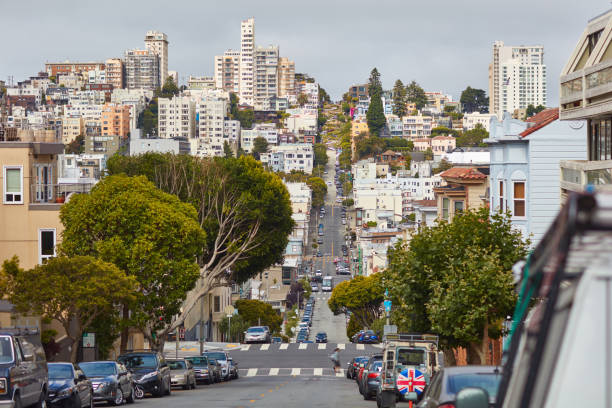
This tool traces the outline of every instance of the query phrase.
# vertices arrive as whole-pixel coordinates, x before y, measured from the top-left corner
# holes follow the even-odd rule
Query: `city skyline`
[[[6,38],[34,16],[47,17],[36,22],[40,29],[58,41],[43,43],[39,37],[30,36],[7,42],[6,53],[9,57],[0,64],[0,79],[5,80],[11,75],[17,82],[42,71],[47,61],[104,61],[109,58],[122,57],[125,50],[142,46],[143,34],[152,29],[167,34],[169,43],[168,70],[178,71],[182,84],[191,75],[214,76],[214,57],[231,48],[239,50],[240,40],[239,23],[254,16],[257,26],[258,45],[278,45],[280,53],[295,61],[296,72],[309,73],[337,100],[351,85],[366,82],[371,69],[376,66],[381,74],[384,87],[390,89],[397,78],[406,83],[414,79],[427,91],[442,91],[458,99],[462,90],[469,85],[488,91],[488,65],[491,59],[491,46],[496,39],[512,45],[535,44],[542,45],[545,51],[544,60],[548,68],[548,106],[558,106],[558,78],[567,57],[565,50],[575,45],[575,38],[580,35],[586,21],[605,10],[602,4],[594,2],[571,13],[565,12],[568,1],[539,3],[518,2],[510,9],[500,11],[499,7],[480,1],[472,2],[469,8],[452,3],[396,5],[384,0],[368,13],[362,13],[369,3],[352,1],[350,9],[343,4],[310,3],[298,13],[280,9],[275,1],[261,2],[256,5],[240,1],[227,5],[183,1],[175,4],[175,10],[190,10],[170,21],[158,2],[148,2],[147,10],[142,10],[142,3],[124,4],[122,14],[110,14],[108,9],[97,10],[97,19],[78,19],[88,6],[68,1],[62,8],[38,1],[36,9],[16,2],[3,5],[6,15],[14,16],[0,30]]]

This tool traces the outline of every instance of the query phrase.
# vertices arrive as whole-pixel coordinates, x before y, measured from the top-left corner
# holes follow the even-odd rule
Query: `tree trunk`
[[[448,367],[452,366],[456,366],[456,360],[454,352],[455,351],[451,348],[447,349],[443,349],[444,358],[444,366]]]
[[[489,341],[488,330],[488,322],[483,329],[483,336],[481,342],[476,342],[470,343],[467,354],[468,356],[468,364],[487,365],[487,358]]]
[[[122,319],[124,323],[124,326],[121,331],[120,349],[120,353],[125,353],[127,350],[128,341],[129,333],[129,327],[125,323],[129,318],[129,309],[128,307],[125,303],[123,306],[122,317]]]
[[[72,338],[71,339],[73,342],[71,347],[70,360],[71,362],[76,364],[78,355],[79,341]],[[77,339],[79,338],[78,336]]]

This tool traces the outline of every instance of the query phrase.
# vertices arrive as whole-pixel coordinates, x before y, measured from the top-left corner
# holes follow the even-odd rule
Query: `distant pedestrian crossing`
[[[369,350],[374,351],[379,350],[383,347],[379,344],[364,344],[342,343],[278,343],[274,344],[243,344],[238,346],[232,347],[231,351],[238,352],[270,352],[285,351],[289,352],[294,351],[313,351],[317,350],[326,351],[333,351],[336,347],[343,351],[365,351]]]
[[[345,377],[345,369],[339,369],[339,372],[335,373],[333,368],[250,368],[248,369],[239,369],[239,375],[245,377],[278,376],[291,376],[326,377]]]

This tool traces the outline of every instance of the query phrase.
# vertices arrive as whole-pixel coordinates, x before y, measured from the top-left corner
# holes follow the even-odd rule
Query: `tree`
[[[374,95],[382,95],[382,84],[380,74],[375,66],[371,71],[369,81],[368,93],[371,98]]]
[[[301,282],[295,282],[291,284],[290,289],[286,297],[287,308],[292,308],[295,306],[299,308],[303,302],[304,298],[304,294],[305,290]]]
[[[239,121],[242,129],[251,129],[253,125],[254,117],[254,112],[252,109],[248,109],[240,110],[238,106],[239,102],[239,97],[234,93],[230,93],[230,113],[229,115],[231,119]]]
[[[183,203],[174,195],[165,193],[157,188],[144,177],[129,177],[125,175],[114,175],[104,179],[96,185],[90,194],[76,195],[61,208],[60,218],[65,228],[59,252],[67,256],[89,255],[114,264],[125,273],[137,279],[139,295],[134,303],[123,305],[123,320],[141,329],[153,348],[163,347],[164,327],[171,322],[174,315],[178,314],[187,292],[193,288],[199,276],[196,258],[201,255],[206,239],[206,235],[197,221],[197,213],[191,204]],[[122,336],[122,350],[127,344],[127,331]]]
[[[530,243],[523,240],[520,232],[514,230],[508,217],[498,214],[489,214],[488,209],[483,208],[476,211],[469,210],[454,218],[452,223],[441,222],[433,227],[422,227],[412,237],[410,242],[399,242],[388,251],[388,267],[385,273],[385,281],[395,308],[392,312],[394,320],[401,330],[420,332],[437,332],[446,347],[466,346],[472,357],[471,363],[484,364],[478,357],[487,338],[501,333],[501,320],[511,312],[514,298],[511,282],[511,269],[514,263],[526,255]],[[452,319],[457,328],[451,330],[448,319]],[[453,311],[449,317],[444,316],[445,310]],[[475,340],[474,333],[480,333],[479,340]],[[472,306],[465,307],[466,302],[473,301]]]
[[[385,143],[386,144],[386,148],[392,149],[397,148],[412,148],[413,144],[413,142],[402,138],[400,137],[392,137],[390,138],[386,138],[382,139]]]
[[[225,337],[228,332],[228,327],[230,331],[229,338],[225,341],[232,342],[242,342],[244,335],[244,331],[246,331],[250,325],[249,322],[245,321],[240,314],[236,314],[231,317],[231,319],[226,316],[219,322],[219,330]]]
[[[200,267],[198,287],[187,296],[180,312],[167,328],[171,330],[181,325],[198,300],[213,288],[234,283],[242,283],[273,265],[281,262],[291,232],[294,225],[288,191],[280,178],[275,174],[264,170],[261,164],[247,155],[239,158],[199,158],[187,155],[148,153],[134,157],[112,157],[107,164],[110,173],[143,174],[162,190],[178,196],[181,201],[189,203],[196,208],[199,223],[205,231],[207,238],[198,261]]]
[[[351,339],[358,332],[364,328],[360,325],[357,320],[352,314],[347,325],[346,332],[348,338]]]
[[[224,157],[227,158],[233,158],[234,156],[234,155],[233,151],[230,145],[227,141],[224,141],[224,145],[223,147],[224,153]]]
[[[260,325],[269,326],[271,333],[280,333],[280,327],[282,323],[282,317],[274,310],[270,304],[259,300],[247,299],[240,299],[235,302],[235,306],[243,320],[251,326]]]
[[[252,156],[259,161],[260,157],[261,152],[262,153],[266,153],[268,150],[268,144],[267,140],[263,137],[258,137],[253,140]]]
[[[327,150],[327,146],[324,144],[320,143],[314,145],[314,160],[315,166],[325,166],[328,162]]]
[[[321,207],[324,203],[324,198],[327,192],[327,186],[325,182],[322,178],[318,177],[310,177],[307,181],[308,186],[312,189],[312,207]]]
[[[393,101],[393,113],[400,118],[407,115],[407,109],[406,102],[407,94],[405,86],[399,78],[395,83],[392,93]]]
[[[384,299],[384,289],[382,283],[383,273],[375,273],[367,277],[361,276],[357,276],[351,280],[347,280],[340,283],[333,289],[331,296],[328,302],[329,309],[336,315],[350,313],[362,327],[368,327],[375,320],[381,316],[381,305]]]
[[[433,173],[436,174],[440,173],[449,169],[453,167],[452,163],[448,162],[446,159],[442,159],[439,163],[437,167],[433,169]]]
[[[460,98],[460,102],[463,108],[463,112],[466,113],[479,112],[483,113],[488,112],[489,106],[489,99],[486,95],[484,90],[480,89],[472,88],[469,85],[462,93]]]
[[[177,86],[174,81],[173,77],[169,76],[168,76],[165,81],[163,86],[159,94],[159,97],[166,98],[171,98],[179,94],[180,92],[179,88]]]
[[[433,152],[431,148],[427,148],[424,152],[424,159],[427,160],[433,160]]]
[[[489,137],[489,134],[481,124],[477,124],[473,129],[466,131],[456,139],[456,145],[459,147],[467,147],[486,146],[486,144],[483,144],[483,140]]]
[[[39,315],[44,319],[53,319],[58,321],[64,329],[68,338],[72,341],[71,358],[72,363],[77,363],[78,344],[85,329],[93,323],[96,318],[107,315],[117,315],[119,310],[115,305],[135,300],[137,283],[135,278],[127,275],[113,264],[96,259],[90,256],[76,256],[71,258],[63,257],[52,258],[30,270],[18,270],[13,279],[10,300],[15,306],[16,310],[21,313],[33,313]]]
[[[82,135],[78,135],[74,140],[69,143],[65,145],[65,153],[68,154],[82,154],[84,151],[84,136]]]
[[[343,199],[342,205],[348,207],[352,207],[354,204],[354,200],[352,198],[348,198],[344,200]]]
[[[440,135],[451,135],[455,137],[459,136],[459,132],[456,130],[447,128],[443,126],[439,126],[432,129],[430,137],[434,137]]]
[[[416,109],[419,110],[423,108],[427,103],[427,98],[425,92],[421,86],[413,80],[410,84],[406,86],[406,97],[407,101],[416,105]]]
[[[533,104],[529,104],[527,108],[526,109],[526,117],[528,118],[533,116],[542,111],[546,109],[546,107],[542,105],[538,105],[536,108]]]
[[[308,95],[307,95],[304,93],[300,93],[297,98],[297,102],[300,107],[302,107],[307,104],[309,100]]]
[[[318,88],[319,92],[318,91],[319,97],[319,105],[322,106],[326,103],[331,103],[331,101],[330,97],[324,88],[322,88],[319,84]]]

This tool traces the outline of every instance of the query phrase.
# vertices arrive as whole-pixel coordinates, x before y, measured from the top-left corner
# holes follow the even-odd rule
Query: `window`
[[[39,229],[39,263],[43,264],[46,260],[50,258],[55,257],[56,235],[56,229]]]
[[[454,204],[454,214],[457,215],[464,211],[464,202],[462,201],[455,201]]]
[[[500,180],[499,183],[499,211],[504,213],[505,209],[504,190],[504,181]]]
[[[525,217],[525,182],[514,182],[514,216],[519,217]]]
[[[4,189],[4,204],[23,204],[23,182],[22,173],[23,169],[22,166],[4,166],[4,183],[3,181]]]
[[[449,214],[449,199],[447,198],[443,198],[442,201],[442,217],[444,220],[448,220]]]
[[[215,312],[219,312],[221,311],[221,307],[220,302],[221,301],[220,296],[214,296],[214,307],[213,311]]]

